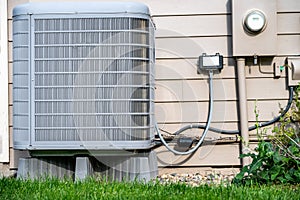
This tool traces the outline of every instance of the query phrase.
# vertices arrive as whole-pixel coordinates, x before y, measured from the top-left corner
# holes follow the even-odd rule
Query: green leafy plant
[[[300,142],[299,135],[300,113],[300,106],[299,95],[300,87],[298,86],[295,90],[295,96],[290,110],[280,121],[272,131],[274,135],[269,137],[267,141],[262,137],[262,133],[266,133],[264,129],[261,133],[257,132],[259,141],[254,153],[241,154],[241,158],[248,157],[252,158],[252,163],[243,167],[233,180],[233,183],[240,184],[276,184],[281,183],[296,184],[300,183]],[[258,118],[258,112],[255,110],[256,117]]]
[[[296,160],[300,161],[300,135],[299,131],[300,119],[300,103],[299,96],[300,86],[298,86],[295,90],[294,102],[291,108],[291,111],[286,114],[281,120],[280,124],[272,130],[275,134],[276,135],[270,137],[274,145],[278,146],[282,152],[286,154],[287,156]]]

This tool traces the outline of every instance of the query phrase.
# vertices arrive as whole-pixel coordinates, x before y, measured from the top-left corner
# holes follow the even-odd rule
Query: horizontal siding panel
[[[246,80],[247,88],[247,95],[248,99],[254,99],[263,100],[263,99],[267,100],[284,99],[288,99],[289,95],[289,93],[287,89],[286,88],[286,80],[285,78],[282,78],[278,79],[250,79]]]
[[[183,101],[183,85],[182,80],[178,80],[180,81],[157,81],[155,85],[156,91],[155,89],[156,101]]]
[[[277,0],[277,6],[278,12],[299,12],[300,10],[300,1],[298,0]]]
[[[185,36],[214,36],[231,35],[231,27],[230,23],[231,17],[230,15],[202,15],[198,16],[182,16],[160,17],[154,17],[154,21],[156,25],[157,30],[156,31],[156,38],[164,37]]]
[[[192,16],[180,16],[158,17],[154,17],[154,21],[156,25],[157,29],[156,33],[156,37],[167,37],[190,36],[215,36],[230,35],[232,34],[231,25],[231,15],[196,15]],[[277,29],[278,34],[300,34],[300,10],[299,13],[284,13],[278,14],[277,23]]]
[[[231,21],[231,15],[198,15],[194,16],[180,16],[158,17],[153,18],[157,28],[156,37],[168,37],[191,36],[215,36],[230,35],[232,34]],[[288,13],[278,14],[277,22],[278,34],[295,34],[300,33],[300,10],[299,13]]]
[[[8,50],[9,48],[8,55],[8,62],[12,62],[13,60],[12,51],[13,53],[12,48],[12,44],[13,46],[12,42],[8,42]]]
[[[215,145],[207,145],[203,144],[192,156],[175,155],[167,150],[164,146],[155,149],[158,159],[158,163],[159,167],[174,166],[182,166],[180,167],[188,166],[192,167],[193,166],[213,166],[230,165],[228,166],[236,165],[240,165],[239,152],[240,152],[239,148],[239,144]]]
[[[13,126],[13,106],[11,105],[10,104],[8,108],[9,110],[9,126]]]
[[[168,80],[164,81],[156,81],[156,101],[162,102],[165,101],[173,101],[177,102],[192,101],[208,101],[209,89],[208,85],[207,80]],[[246,79],[247,91],[247,96],[248,100],[264,100],[287,99],[288,97],[288,90],[286,90],[286,78],[277,79],[261,78],[255,79]],[[234,79],[217,79],[213,81],[214,93],[214,100],[219,101],[230,101],[238,99],[237,95],[236,80]]]
[[[158,0],[147,0],[143,2],[150,6],[153,15],[181,15],[202,14],[209,14],[230,13],[231,11],[231,5],[230,1],[226,0],[212,0],[208,3],[204,1],[192,0],[180,1],[182,0],[169,0],[162,2]]]
[[[12,31],[13,31],[12,28],[13,24],[12,26],[12,19],[9,19],[8,22],[8,41],[12,41],[12,37],[13,39],[12,34],[13,34]]]
[[[8,100],[9,105],[12,105],[13,103],[13,84],[11,83],[9,83],[8,87],[9,101]]]
[[[278,43],[277,54],[280,55],[299,55],[300,53],[300,34],[298,35],[278,35]]]
[[[182,81],[183,87],[183,101],[203,101],[208,100],[209,96],[209,86],[207,82],[207,80],[190,80],[186,81]],[[235,86],[235,81],[234,79],[228,80],[224,80],[220,79],[218,80],[213,80],[213,95],[215,100],[223,100],[223,101],[234,99],[236,91]]]
[[[12,63],[8,63],[8,82],[11,83],[13,82],[13,64]]]
[[[155,66],[156,72],[156,80],[160,80],[187,79],[192,79],[207,78],[207,76],[202,74],[197,74],[197,65],[198,59],[158,59]],[[235,70],[234,66],[235,62],[233,58],[224,58],[223,65],[223,69],[221,73],[217,73],[213,76],[216,78],[235,78]]]
[[[156,76],[155,75],[156,80],[158,80],[165,79],[163,80],[172,79],[192,79],[199,78],[199,74],[197,74],[197,59],[157,59],[156,62],[155,66]],[[229,70],[231,71],[228,74],[231,78],[233,70]],[[226,70],[230,67],[227,67],[226,69]],[[226,58],[225,63],[227,60]]]
[[[166,103],[156,102],[156,118],[159,123],[205,123],[207,120],[208,106],[208,102],[178,102],[180,103],[170,102]],[[287,100],[275,100],[271,101],[248,101],[248,115],[249,123],[256,121],[254,110],[256,105],[259,112],[259,121],[261,122],[270,120],[279,115],[280,107],[285,107],[287,103]],[[238,115],[238,103],[234,101],[215,101],[214,104],[214,108],[212,120],[214,122],[236,122],[239,120]]]
[[[248,101],[248,119],[250,123],[256,122],[256,117],[254,111],[256,106],[257,111],[259,112],[258,121],[260,122],[269,121],[275,117],[276,117],[279,115],[280,109],[282,106],[284,109],[287,103],[287,100],[277,100],[267,101],[259,100],[257,101]],[[237,108],[237,106],[232,106],[233,109],[229,106],[227,107],[227,111],[231,112],[234,108]],[[240,119],[236,119],[237,121]]]
[[[183,81],[183,101],[203,101],[208,100],[209,96],[209,87],[207,81],[208,80],[191,80],[189,81]],[[213,94],[214,100],[221,100],[225,101],[232,100],[236,99],[236,91],[235,84],[236,84],[234,79],[230,80],[224,80],[220,79],[218,80],[214,80],[213,83],[213,87],[214,89]]]
[[[219,53],[227,57],[232,55],[232,46],[231,37],[189,37],[182,38],[158,38],[156,41],[156,57],[159,58],[196,58],[203,53],[212,54]]]
[[[156,100],[160,102],[167,101],[178,101],[182,102],[187,101],[207,101],[209,93],[208,92],[208,85],[207,80],[175,80],[171,81],[156,81]],[[234,84],[235,86],[235,79],[227,80],[218,79],[213,81],[214,89],[214,100],[230,100],[237,99],[235,94],[236,90]]]
[[[186,37],[184,38],[158,38],[156,41],[156,55],[158,59],[167,58],[196,58],[203,53],[212,54],[219,53],[226,57],[232,56],[232,37]],[[278,35],[277,51],[278,56],[289,55],[299,55],[300,49],[300,35]]]
[[[12,148],[13,146],[13,133],[12,135],[13,131],[13,127],[11,126],[9,126],[9,133],[11,133],[9,136],[9,147]]]
[[[292,13],[278,14],[277,23],[277,33],[280,34],[300,34],[300,8],[298,11],[299,13]]]

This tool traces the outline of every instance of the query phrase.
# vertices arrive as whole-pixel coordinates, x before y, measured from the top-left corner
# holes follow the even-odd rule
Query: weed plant
[[[284,115],[278,124],[272,131],[274,135],[269,137],[266,141],[263,136],[266,131],[257,132],[259,141],[254,153],[241,154],[241,158],[246,157],[252,157],[252,163],[242,168],[240,173],[234,178],[233,183],[250,185],[253,184],[300,184],[300,139],[299,134],[300,112],[300,106],[299,95],[300,87],[298,86],[295,90],[294,99],[290,111]],[[255,109],[256,118],[258,118],[258,111]]]

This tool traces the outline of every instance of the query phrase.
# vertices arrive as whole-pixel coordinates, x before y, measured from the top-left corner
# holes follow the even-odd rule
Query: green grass
[[[211,186],[205,185],[198,187],[192,187],[181,184],[176,184],[162,185],[158,183],[149,183],[147,184],[135,182],[109,182],[93,180],[92,179],[81,182],[74,182],[70,180],[65,180],[49,179],[40,181],[36,180],[19,180],[12,178],[0,178],[0,199],[73,199],[144,199],[219,199],[241,199],[254,200],[262,199],[266,200],[271,199],[300,199],[300,193],[299,186],[284,186],[280,185],[266,186],[253,186],[249,187],[243,186]]]

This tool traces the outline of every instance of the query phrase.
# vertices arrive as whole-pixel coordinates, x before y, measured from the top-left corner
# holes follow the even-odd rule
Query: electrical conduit
[[[242,136],[241,149],[242,153],[247,153],[247,146],[249,143],[248,122],[248,116],[247,95],[246,87],[245,68],[245,58],[237,58],[236,60],[237,64],[238,84],[239,105],[239,110],[240,126],[241,138]],[[243,166],[250,164],[250,160],[247,156],[247,158],[242,158],[242,162]]]
[[[207,134],[211,123],[213,110],[213,80],[212,82],[213,76],[213,70],[209,71],[209,107],[207,123],[202,135],[200,139],[197,144],[193,148],[188,151],[184,152],[178,151],[170,147],[165,140],[162,135],[156,122],[155,127],[155,128],[161,141],[167,149],[175,154],[180,155],[188,155],[195,152],[201,145],[203,142]]]

